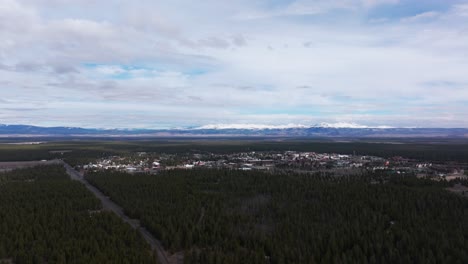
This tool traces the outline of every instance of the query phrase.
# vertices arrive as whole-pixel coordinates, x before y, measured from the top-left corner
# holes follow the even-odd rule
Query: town
[[[112,156],[99,159],[92,163],[77,166],[82,172],[100,170],[111,170],[124,171],[130,173],[150,173],[155,174],[163,170],[184,169],[198,169],[203,168],[222,169],[243,170],[248,171],[253,170],[274,172],[287,170],[298,172],[326,172],[337,176],[346,175],[357,175],[366,172],[384,171],[390,173],[403,175],[408,174],[415,175],[419,178],[429,178],[436,180],[468,179],[465,173],[468,169],[467,164],[457,163],[440,163],[411,159],[398,156],[387,158],[365,155],[351,155],[332,153],[324,153],[289,151],[270,151],[260,152],[253,151],[225,154],[206,153],[182,154],[151,153],[141,152],[126,156]]]

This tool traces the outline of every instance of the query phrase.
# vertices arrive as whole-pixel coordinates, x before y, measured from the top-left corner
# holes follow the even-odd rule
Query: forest
[[[299,175],[289,173],[277,174],[231,170],[174,170],[155,175],[138,174],[134,175],[118,172],[96,172],[85,175],[88,180],[125,208],[127,214],[140,220],[151,232],[163,242],[165,248],[173,252],[184,252],[184,263],[468,263],[468,200],[444,190],[448,183],[431,181],[410,176],[391,176],[384,174],[377,174],[349,177],[321,176],[317,174]]]
[[[0,173],[0,263],[155,263],[155,258],[149,247],[138,232],[122,221],[111,212],[101,211],[101,202],[80,183],[70,180],[62,166],[43,166]]]

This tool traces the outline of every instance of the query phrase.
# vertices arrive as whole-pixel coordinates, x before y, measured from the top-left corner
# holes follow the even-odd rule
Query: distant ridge
[[[323,123],[310,126],[296,124],[278,125],[231,124],[211,125],[190,128],[170,129],[95,129],[75,127],[45,127],[25,125],[0,125],[0,137],[69,137],[104,137],[108,136],[121,137],[127,136],[136,137],[236,137],[240,136],[245,137],[353,137],[357,138],[374,137],[435,137],[458,138],[468,138],[468,128],[398,128],[383,126],[374,127],[359,125],[352,123],[337,123],[333,124]]]

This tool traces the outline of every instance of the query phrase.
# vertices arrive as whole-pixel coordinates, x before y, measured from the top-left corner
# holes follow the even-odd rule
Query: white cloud
[[[399,0],[361,0],[362,4],[366,7],[374,7],[379,5],[392,4],[397,4],[401,1]]]
[[[0,1],[0,88],[2,92],[0,103],[0,123],[56,124],[107,127],[149,127],[163,124],[168,126],[203,125],[216,123],[281,125],[288,124],[313,124],[321,122],[341,122],[374,125],[409,126],[414,122],[421,126],[468,126],[459,120],[468,120],[468,79],[466,72],[468,62],[465,6],[459,5],[443,10],[429,11],[404,18],[379,20],[384,23],[365,23],[367,15],[380,5],[397,5],[398,1],[335,0],[331,1],[300,1],[274,6],[265,1],[236,1],[225,3],[214,1],[195,3],[188,1],[165,1],[119,2],[114,5],[85,0],[71,2],[58,0],[53,8],[44,0]]]
[[[370,9],[382,5],[390,5],[399,3],[399,0],[318,0],[314,1],[304,0],[296,0],[285,6],[274,9],[260,9],[252,10],[238,14],[234,18],[242,20],[263,19],[287,16],[319,15],[331,12],[337,10],[344,10],[357,11],[361,9]]]
[[[457,15],[467,17],[468,15],[468,4],[459,4],[454,6],[454,13]]]
[[[427,12],[426,12],[415,15],[410,17],[402,18],[402,22],[417,22],[435,18],[437,18],[440,14],[439,12],[431,11]]]

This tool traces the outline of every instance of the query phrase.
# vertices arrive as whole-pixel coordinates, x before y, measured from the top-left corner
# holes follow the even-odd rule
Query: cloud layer
[[[16,124],[58,125],[109,128],[162,128],[234,123],[260,124],[264,125],[309,124],[324,122],[347,122],[371,126],[468,127],[468,1],[367,0],[289,1],[244,0],[232,1],[129,1],[1,0],[0,9],[0,123]]]

